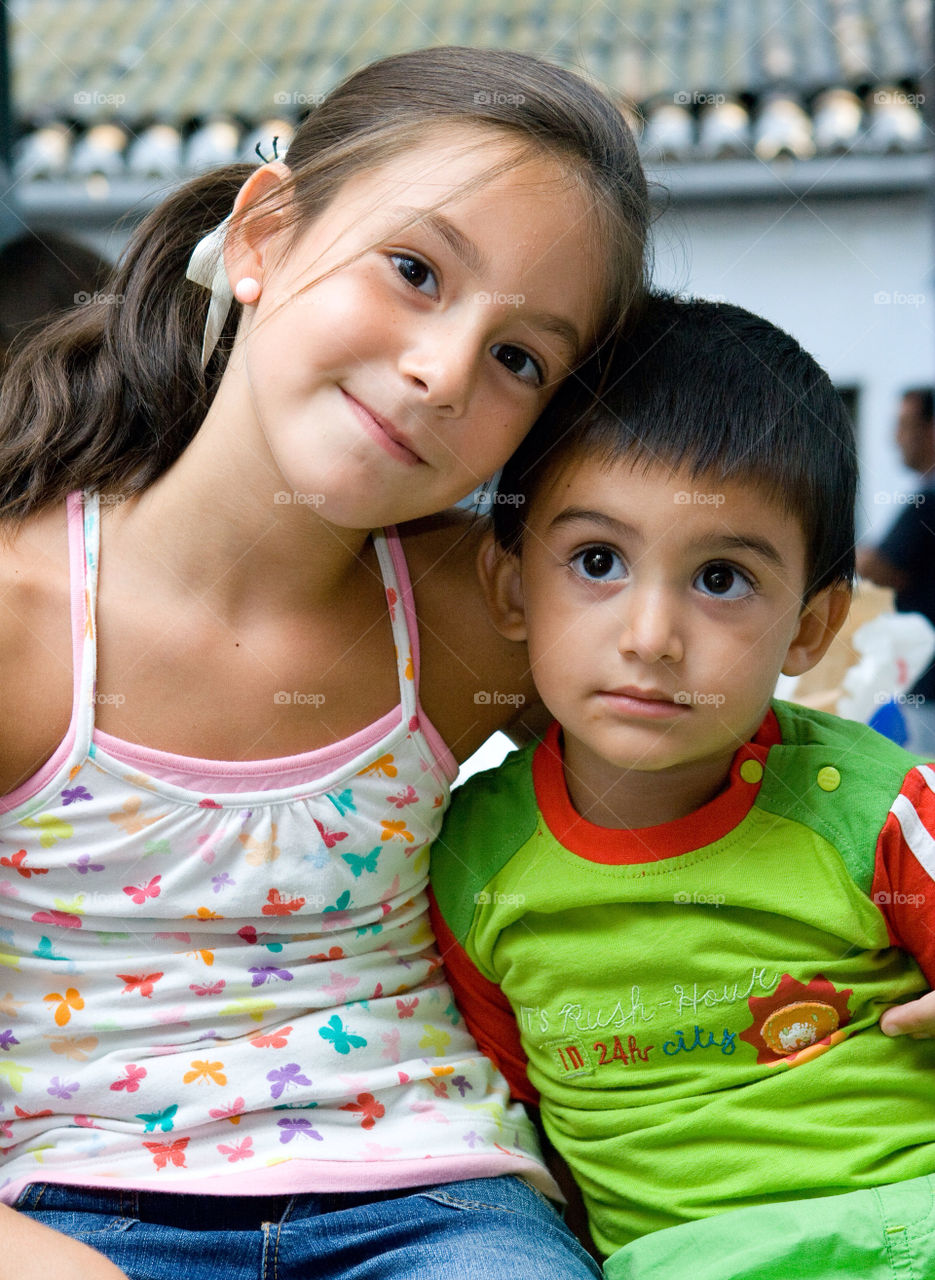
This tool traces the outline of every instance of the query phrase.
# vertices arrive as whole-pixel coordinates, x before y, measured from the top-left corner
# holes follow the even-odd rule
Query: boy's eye
[[[539,364],[529,353],[518,347],[507,343],[497,343],[491,349],[492,353],[506,368],[524,381],[528,381],[536,385],[542,385],[544,378],[543,370]]]
[[[586,548],[575,555],[570,562],[571,567],[582,578],[593,581],[619,580],[627,576],[626,566],[618,553],[605,546],[597,545]]]
[[[705,594],[724,599],[739,599],[751,595],[753,588],[750,579],[740,570],[728,563],[716,562],[706,566],[700,571],[695,580],[695,585]]]
[[[430,267],[419,259],[410,255],[398,254],[392,254],[391,259],[398,272],[406,282],[419,291],[424,293],[428,296],[437,296],[437,281],[434,273]],[[426,285],[432,288],[426,289]]]

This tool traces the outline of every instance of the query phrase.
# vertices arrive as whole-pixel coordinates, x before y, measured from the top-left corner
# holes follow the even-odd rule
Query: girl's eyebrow
[[[437,211],[405,207],[398,207],[390,211],[390,217],[400,216],[408,222],[415,220],[426,227],[444,241],[459,258],[467,269],[476,274],[480,274],[487,266],[486,260],[475,243],[460,230],[448,217]]]

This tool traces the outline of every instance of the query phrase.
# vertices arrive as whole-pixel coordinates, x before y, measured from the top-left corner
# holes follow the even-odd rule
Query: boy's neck
[[[571,803],[581,816],[595,825],[613,829],[637,829],[668,823],[693,813],[720,793],[727,786],[733,754],[742,744],[739,740],[729,754],[652,771],[620,770],[592,754],[576,740],[566,738],[563,751],[564,773]]]

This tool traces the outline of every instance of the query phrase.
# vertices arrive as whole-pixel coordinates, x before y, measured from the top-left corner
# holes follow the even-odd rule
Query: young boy
[[[517,1097],[540,1104],[543,1127],[578,1182],[607,1276],[726,1280],[935,1275],[935,1041],[887,1038],[878,1026],[882,1009],[914,999],[935,981],[935,771],[861,725],[770,700],[779,673],[800,674],[818,662],[847,613],[854,558],[855,451],[851,424],[827,377],[788,334],[734,306],[655,297],[617,367],[626,375],[568,428],[575,391],[562,396],[505,470],[494,512],[496,539],[483,564],[491,617],[502,634],[527,644],[540,697],[556,719],[544,738],[459,790],[432,857],[436,932],[459,1005],[479,1042],[504,1070]]]

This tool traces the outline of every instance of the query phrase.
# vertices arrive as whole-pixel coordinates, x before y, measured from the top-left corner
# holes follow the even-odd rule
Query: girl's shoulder
[[[492,733],[505,727],[535,700],[525,645],[502,638],[488,617],[476,563],[491,534],[487,521],[455,509],[398,527],[411,579],[418,623],[421,660],[420,692],[423,707],[459,761],[465,759]]]
[[[0,687],[3,691],[3,716],[0,725],[0,795],[6,794],[27,778],[52,754],[64,735],[71,717],[73,682],[71,599],[68,547],[64,508],[59,506],[42,511],[14,530],[0,532]]]

